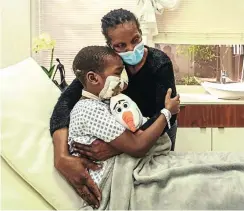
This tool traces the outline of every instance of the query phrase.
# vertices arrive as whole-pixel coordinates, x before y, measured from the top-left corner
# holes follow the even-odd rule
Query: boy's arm
[[[150,149],[155,143],[162,133],[167,123],[165,116],[162,113],[153,124],[147,129],[143,132],[142,132],[137,135],[134,134],[127,130],[118,137],[112,141],[107,144],[109,144],[114,147],[114,148],[119,150],[134,157],[143,157]]]
[[[121,124],[116,121],[115,116],[111,115],[107,110],[101,107],[91,107],[87,106],[83,108],[83,113],[84,119],[82,120],[86,122],[84,129],[84,133],[91,134],[95,137],[99,139],[103,140],[116,149],[120,151],[135,157],[141,157],[145,155],[154,144],[159,137],[162,133],[167,123],[165,116],[162,113],[153,124],[147,129],[142,133],[136,135],[129,131],[124,128]],[[172,113],[178,112],[179,106],[179,98],[178,96],[170,100],[171,90],[169,90],[166,96],[167,106]]]
[[[84,132],[86,134],[91,134],[92,136],[105,141],[109,145],[121,152],[125,153],[134,157],[143,157],[150,149],[161,135],[163,130],[167,123],[165,116],[162,113],[159,117],[150,127],[143,132],[138,134],[134,134],[118,122],[116,120],[114,116],[107,110],[103,108],[99,107],[91,107],[85,106],[87,107],[83,107],[83,112],[78,114],[77,118],[79,119],[79,116],[82,116],[86,126],[83,126]]]

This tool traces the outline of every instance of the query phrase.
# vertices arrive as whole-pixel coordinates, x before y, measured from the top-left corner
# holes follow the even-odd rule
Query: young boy
[[[142,132],[135,134],[128,130],[121,124],[117,122],[115,117],[111,113],[109,106],[109,104],[104,102],[103,99],[109,99],[114,95],[113,90],[117,88],[116,95],[118,92],[118,85],[121,91],[126,87],[126,81],[121,78],[124,68],[122,60],[111,48],[103,46],[89,46],[82,49],[76,56],[73,63],[73,69],[76,76],[81,82],[84,87],[81,100],[75,105],[70,115],[69,135],[68,142],[70,146],[70,150],[71,154],[76,155],[78,154],[73,153],[72,143],[77,142],[84,144],[90,144],[97,139],[100,139],[106,142],[119,151],[135,157],[143,157],[149,150],[160,136],[172,115],[179,112],[179,98],[178,96],[170,100],[171,91],[168,91],[165,102],[165,107],[158,118],[149,128]],[[97,171],[90,171],[91,176],[98,185],[101,180],[106,167],[106,161],[104,161],[102,169]]]

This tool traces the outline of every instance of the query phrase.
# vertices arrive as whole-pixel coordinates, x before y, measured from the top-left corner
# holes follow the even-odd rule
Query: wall
[[[31,41],[30,36],[31,25],[30,6],[30,0],[1,0],[1,15],[0,30],[1,34],[0,45],[0,69],[16,63],[30,56]]]
[[[244,0],[180,0],[179,6],[176,10],[170,11],[165,11],[162,16],[157,16],[157,22],[159,35],[155,37],[154,41],[158,43],[181,44],[240,44],[244,43],[244,38],[243,34],[244,30],[243,18],[244,4]]]

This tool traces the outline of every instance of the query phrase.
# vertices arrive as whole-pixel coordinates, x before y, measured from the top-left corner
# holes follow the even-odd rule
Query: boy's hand
[[[78,143],[74,143],[73,145],[74,149],[74,152],[76,152],[80,154],[85,157],[89,158],[91,160],[97,161],[101,161],[106,160],[121,153],[105,142],[101,140],[96,140],[90,145],[86,145]]]
[[[175,96],[177,97],[171,98],[172,91],[171,87],[170,89],[168,89],[165,99],[165,108],[169,110],[170,111],[172,115],[179,113],[180,109],[180,97],[179,95]]]

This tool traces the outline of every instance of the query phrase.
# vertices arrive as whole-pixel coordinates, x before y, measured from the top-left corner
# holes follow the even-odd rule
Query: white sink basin
[[[243,99],[244,97],[244,83],[233,83],[223,84],[207,82],[200,83],[208,93],[209,92],[212,95],[220,99],[226,99],[230,100]]]

